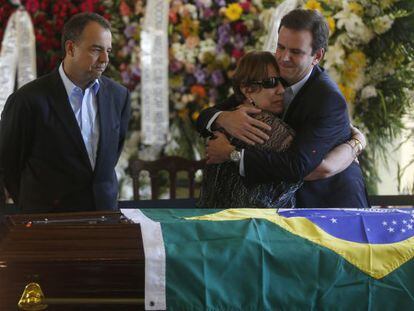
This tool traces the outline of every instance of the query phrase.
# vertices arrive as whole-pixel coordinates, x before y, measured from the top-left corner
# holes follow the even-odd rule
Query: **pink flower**
[[[121,15],[124,16],[129,16],[131,15],[131,11],[129,7],[126,3],[125,1],[121,1],[119,9]]]
[[[233,49],[232,52],[232,57],[233,57],[237,59],[241,58],[244,54],[244,51],[236,49]]]

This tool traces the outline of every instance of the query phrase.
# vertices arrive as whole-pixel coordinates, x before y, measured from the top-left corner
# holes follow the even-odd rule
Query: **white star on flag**
[[[413,225],[409,224],[407,226],[408,229],[412,229],[413,227]]]
[[[405,233],[406,231],[403,227],[401,230],[402,233]]]
[[[383,221],[382,224],[383,226],[387,226],[388,223],[385,221]]]
[[[403,220],[403,222],[402,220],[403,224],[407,224],[407,220]]]
[[[392,220],[392,224],[395,225],[398,223],[394,220]]]
[[[337,219],[333,218],[330,219],[332,223],[337,223]]]
[[[390,233],[394,232],[394,228],[390,227],[387,229]]]

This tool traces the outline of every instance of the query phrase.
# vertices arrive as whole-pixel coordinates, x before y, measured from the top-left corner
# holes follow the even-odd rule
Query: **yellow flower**
[[[320,3],[316,0],[308,0],[305,4],[304,6],[306,9],[322,11],[322,8]]]
[[[200,113],[197,111],[196,111],[192,114],[191,118],[192,116],[192,120],[196,121],[198,118]]]
[[[347,56],[345,62],[344,66],[344,70],[342,74],[344,81],[347,81],[348,85],[358,84],[363,75],[367,62],[365,54],[361,51],[355,50]]]
[[[359,16],[362,16],[363,14],[363,8],[359,3],[355,2],[350,2],[349,5],[349,9],[354,13]]]
[[[349,54],[346,61],[348,65],[349,65],[354,68],[358,68],[365,67],[366,65],[366,57],[364,53],[362,51],[356,50]]]
[[[355,82],[359,78],[360,72],[359,68],[351,67],[353,66],[349,66],[343,71],[342,75],[344,80],[351,84]]]
[[[326,18],[328,25],[330,33],[331,36],[335,31],[336,27],[336,26],[334,18],[333,18],[330,16]]]
[[[338,85],[348,104],[354,103],[353,102],[355,98],[355,91],[351,88],[343,84],[340,84]]]
[[[182,119],[186,119],[188,116],[189,111],[188,108],[185,108],[178,111],[178,116]]]
[[[235,21],[239,19],[240,19],[241,15],[243,11],[242,7],[237,3],[232,3],[227,6],[224,13],[227,18],[231,21]]]

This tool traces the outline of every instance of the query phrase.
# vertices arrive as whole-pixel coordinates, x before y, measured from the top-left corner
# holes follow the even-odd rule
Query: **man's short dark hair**
[[[295,9],[290,12],[282,18],[279,29],[283,26],[290,29],[297,30],[307,30],[311,32],[312,36],[312,56],[318,49],[323,48],[326,52],[327,48],[329,35],[329,29],[326,21],[322,14],[315,10]]]
[[[66,54],[65,47],[65,42],[69,40],[74,41],[78,41],[83,31],[87,25],[91,22],[95,22],[102,26],[104,29],[111,30],[111,26],[108,20],[98,14],[89,12],[82,12],[84,13],[79,13],[71,17],[68,21],[64,26],[61,41],[62,50],[64,55]]]

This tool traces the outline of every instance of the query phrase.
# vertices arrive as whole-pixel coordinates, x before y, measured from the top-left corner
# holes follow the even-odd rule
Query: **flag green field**
[[[305,237],[302,230],[302,236],[277,222],[271,221],[272,212],[277,219],[276,211],[267,209],[235,211],[230,218],[228,211],[197,209],[176,210],[170,209],[143,209],[142,212],[150,219],[161,224],[166,256],[166,304],[168,310],[410,310],[414,309],[414,260],[397,261],[401,257],[398,247],[393,247],[393,243],[388,243],[389,255],[395,252],[396,260],[389,263],[394,268],[380,277],[374,277],[363,271],[340,254],[322,244],[329,234],[318,227],[313,233],[313,240]],[[411,248],[414,249],[414,244],[411,239]],[[303,222],[303,216],[297,219]],[[365,244],[361,242],[352,242],[358,244]]]

